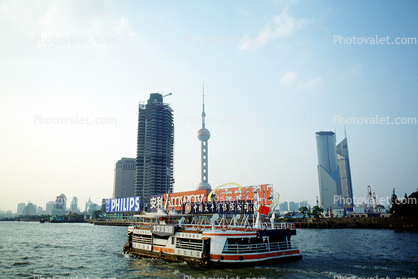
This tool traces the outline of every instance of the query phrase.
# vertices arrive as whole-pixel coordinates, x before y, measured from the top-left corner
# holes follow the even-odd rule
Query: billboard
[[[215,214],[213,213],[222,214],[254,214],[254,202],[251,200],[247,200],[245,201],[234,201],[212,202],[188,202],[183,205],[183,214]]]
[[[151,212],[155,212],[159,209],[162,209],[164,206],[164,194],[159,194],[157,195],[150,195],[149,210]]]
[[[168,207],[169,209],[173,209],[177,211],[181,211],[183,208],[183,204],[189,202],[206,202],[207,196],[207,190],[194,190],[196,191],[192,191],[173,193],[169,194],[168,203]],[[164,206],[167,199],[167,194],[165,194],[164,197]]]
[[[123,212],[131,212],[140,211],[140,195],[135,197],[115,198],[111,199],[107,199],[106,204],[106,213]]]

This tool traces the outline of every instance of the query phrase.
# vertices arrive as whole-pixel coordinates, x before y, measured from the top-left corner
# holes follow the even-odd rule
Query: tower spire
[[[204,81],[203,84],[203,96],[202,111],[202,128],[205,129],[205,116],[206,116],[204,108],[205,108],[204,103]]]
[[[202,117],[202,128],[198,131],[197,136],[198,138],[201,142],[201,182],[197,185],[197,190],[211,190],[211,186],[208,182],[208,141],[210,137],[210,132],[205,127],[205,116],[206,116],[204,108],[204,82],[203,84],[203,90]]]

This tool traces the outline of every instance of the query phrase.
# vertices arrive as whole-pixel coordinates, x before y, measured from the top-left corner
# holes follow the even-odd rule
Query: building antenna
[[[344,134],[345,138],[347,138],[346,127],[346,125],[344,125]]]
[[[203,100],[202,107],[203,105],[202,112],[202,128],[205,128],[205,116],[206,116],[204,108],[204,81],[203,84]]]

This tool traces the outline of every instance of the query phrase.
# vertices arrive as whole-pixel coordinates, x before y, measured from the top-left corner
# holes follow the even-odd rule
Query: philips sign
[[[137,196],[135,197],[117,198],[111,199],[107,199],[106,204],[106,213],[121,212],[131,212],[140,211],[140,198],[141,197]]]

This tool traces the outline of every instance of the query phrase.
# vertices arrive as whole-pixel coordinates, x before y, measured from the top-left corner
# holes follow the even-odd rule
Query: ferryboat
[[[296,229],[293,223],[274,223],[274,213],[268,222],[262,221],[259,212],[249,215],[238,214],[229,216],[216,214],[208,215],[171,214],[160,209],[155,213],[147,213],[143,215],[135,215],[137,221],[128,227],[128,239],[123,249],[124,252],[142,257],[157,258],[175,262],[184,262],[206,267],[220,267],[218,268],[261,265],[301,259],[302,256],[295,242],[290,237],[296,234]],[[185,206],[190,208],[190,204]]]

